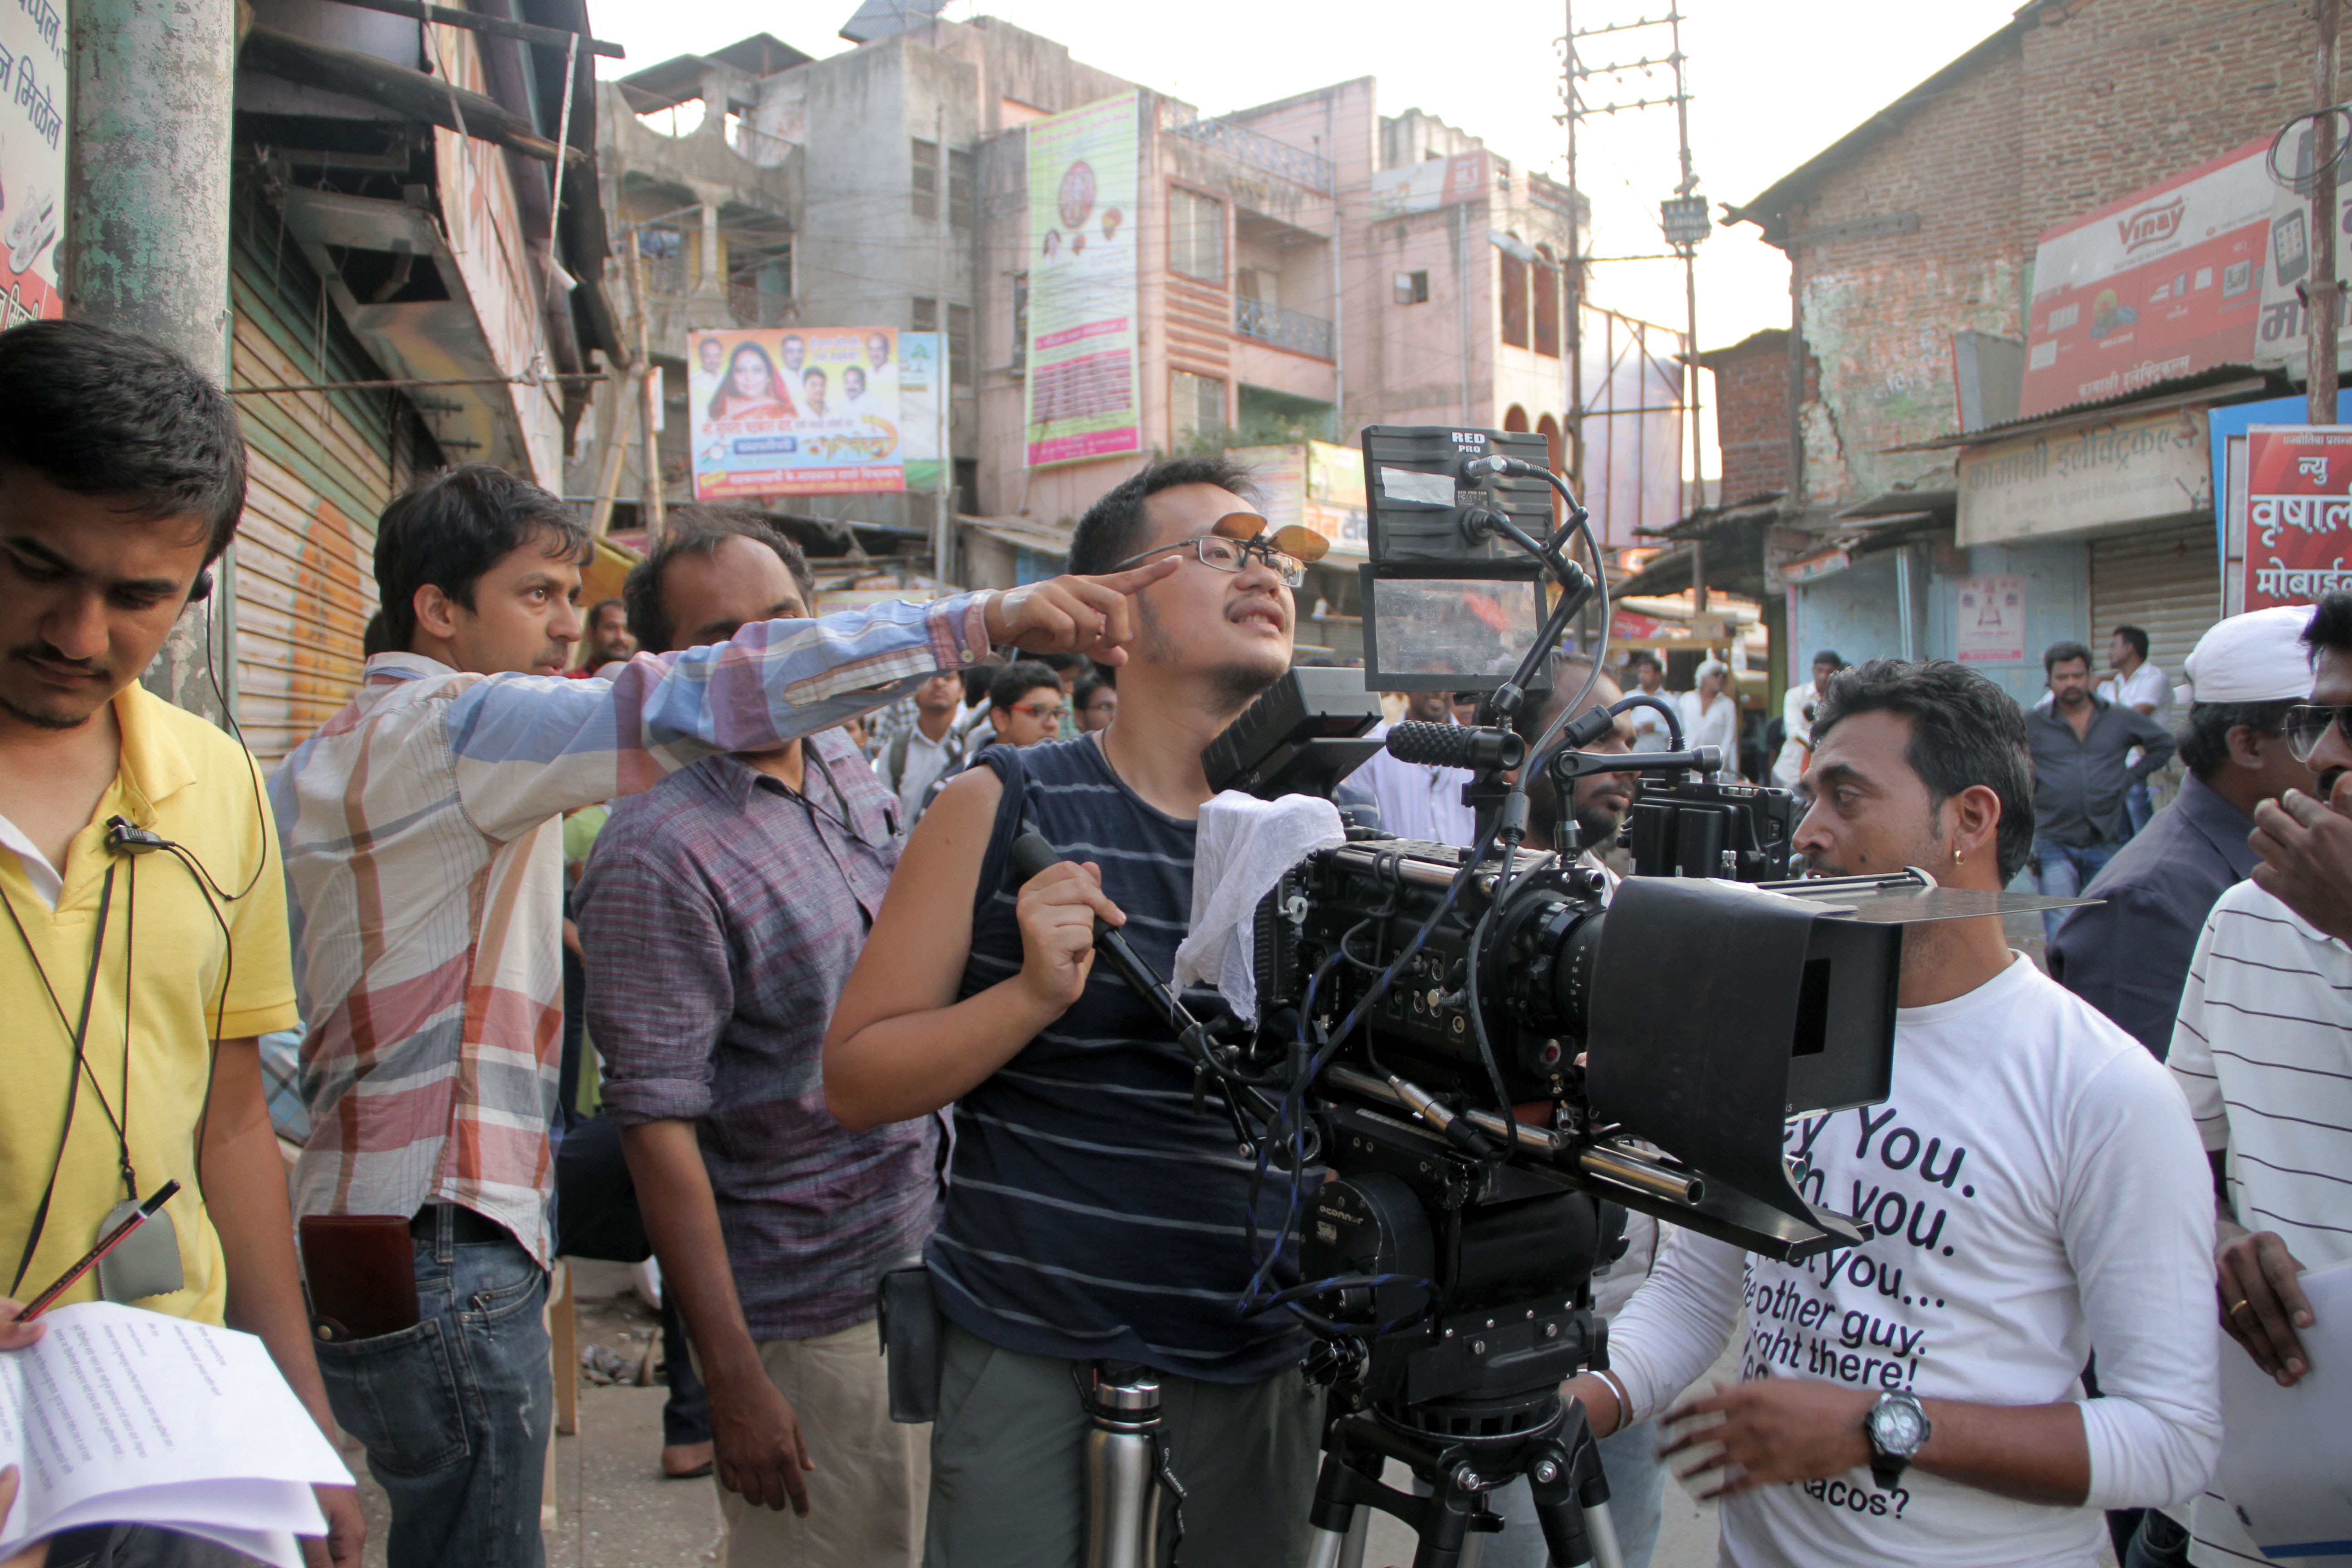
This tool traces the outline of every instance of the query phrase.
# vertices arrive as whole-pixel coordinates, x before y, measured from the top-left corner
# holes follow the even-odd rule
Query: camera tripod
[[[1595,1442],[1580,1405],[1562,1402],[1555,1386],[1517,1400],[1439,1402],[1341,1415],[1327,1427],[1324,1459],[1310,1515],[1315,1532],[1309,1568],[1360,1568],[1363,1537],[1350,1530],[1360,1509],[1383,1510],[1415,1529],[1419,1542],[1412,1568],[1460,1568],[1473,1533],[1499,1531],[1503,1525],[1486,1506],[1486,1495],[1523,1476],[1528,1479],[1550,1561],[1558,1568],[1622,1568],[1608,1503],[1608,1489]],[[1428,1495],[1402,1493],[1383,1484],[1381,1472],[1391,1458],[1406,1464]]]

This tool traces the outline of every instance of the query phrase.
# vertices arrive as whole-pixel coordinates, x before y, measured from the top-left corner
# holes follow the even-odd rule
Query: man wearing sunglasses
[[[1075,1563],[1080,1555],[1083,1410],[1075,1384],[1102,1361],[1140,1363],[1160,1377],[1173,1472],[1184,1488],[1182,1556],[1189,1568],[1252,1568],[1305,1559],[1321,1400],[1295,1370],[1305,1343],[1282,1310],[1244,1309],[1257,1265],[1244,1224],[1253,1187],[1214,1089],[1198,1108],[1187,1057],[1109,966],[1094,963],[1093,922],[1107,920],[1164,976],[1189,921],[1196,818],[1210,795],[1200,750],[1291,664],[1295,587],[1320,536],[1275,533],[1251,506],[1247,474],[1224,459],[1182,458],[1156,464],[1111,490],[1078,521],[1069,558],[1076,570],[1176,559],[1181,567],[1139,594],[1117,715],[1107,730],[1032,748],[993,747],[941,793],[917,827],[827,1037],[824,1090],[834,1116],[861,1129],[958,1108],[946,1205],[925,1257],[948,1328],[932,1453],[928,1568]],[[1069,858],[1024,884],[1010,851],[1031,829]],[[1271,1188],[1255,1195],[1261,1237],[1280,1234],[1284,1204]]]
[[[2287,710],[2287,743],[2315,777],[2315,791],[2293,790],[2254,807],[2251,879],[2221,895],[2201,933],[2184,989],[2168,1063],[2197,1117],[2219,1198],[2215,1308],[2223,1329],[2259,1368],[2284,1386],[2300,1382],[2313,1363],[2304,1340],[2317,1320],[2297,1274],[2352,1262],[2352,595],[2331,595],[2314,609],[2301,637],[2312,664],[2311,702]],[[2211,1489],[2195,1501],[2187,1561],[2200,1564],[2264,1561],[2225,1500]],[[2158,1544],[2177,1551],[2178,1527],[2151,1516],[2131,1561],[2156,1563],[2181,1559],[2145,1550]],[[2343,1323],[2321,1325],[2340,1342]]]

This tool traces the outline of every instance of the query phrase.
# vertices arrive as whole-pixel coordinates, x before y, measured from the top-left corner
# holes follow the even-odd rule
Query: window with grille
[[[1175,272],[1223,287],[1225,280],[1224,204],[1184,188],[1170,189],[1170,266]]]
[[[1011,347],[1010,368],[1016,374],[1025,373],[1029,300],[1029,276],[1025,271],[1014,275],[1013,281],[1013,339]]]
[[[948,350],[951,384],[969,387],[973,382],[971,353],[971,310],[968,306],[951,303],[948,307]]]
[[[1533,267],[1533,347],[1538,354],[1557,357],[1560,351],[1560,317],[1559,302],[1559,275],[1550,265],[1540,262]]]
[[[1523,348],[1528,347],[1528,282],[1527,263],[1507,254],[1498,254],[1501,269],[1501,336],[1505,344]]]
[[[911,141],[911,208],[914,217],[935,220],[939,215],[940,147],[936,142],[915,139]]]
[[[975,227],[974,161],[971,153],[950,150],[948,156],[949,178],[949,212],[950,224],[955,228],[968,231]]]
[[[911,330],[917,331],[938,331],[938,301],[933,298],[916,297],[912,300]]]
[[[1174,443],[1181,445],[1204,433],[1213,433],[1224,427],[1224,382],[1174,369],[1171,374],[1171,436]]]

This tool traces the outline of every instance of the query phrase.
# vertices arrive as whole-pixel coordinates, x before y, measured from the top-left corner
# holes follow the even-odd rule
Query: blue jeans
[[[1626,1568],[1648,1568],[1660,1531],[1665,1468],[1656,1455],[1661,1442],[1654,1422],[1643,1422],[1600,1440],[1600,1453],[1611,1491],[1610,1511]],[[1549,1561],[1528,1482],[1521,1478],[1492,1495],[1491,1507],[1507,1522],[1504,1533],[1484,1537],[1480,1568],[1544,1568]]]
[[[541,1568],[544,1559],[540,1518],[553,1403],[550,1340],[542,1319],[548,1276],[515,1241],[455,1243],[449,1208],[436,1205],[432,1238],[416,1240],[415,1267],[421,1316],[415,1327],[375,1338],[315,1346],[320,1372],[337,1423],[367,1449],[369,1468],[392,1503],[388,1568]]]
[[[2120,844],[2102,842],[2082,847],[2063,845],[2037,837],[2034,842],[2034,870],[2036,889],[2046,897],[2072,897],[2081,893],[2121,848]],[[2053,938],[2071,909],[2043,910],[2045,941]]]
[[[2125,800],[2126,820],[2132,837],[2145,829],[2154,813],[2151,792],[2147,782],[2144,779],[2127,784]]]

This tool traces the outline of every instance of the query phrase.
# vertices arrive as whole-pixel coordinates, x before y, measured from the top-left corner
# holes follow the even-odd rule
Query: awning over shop
[[[297,186],[281,193],[288,233],[299,243],[352,331],[396,379],[448,384],[412,389],[412,398],[439,443],[461,460],[482,460],[526,475],[538,476],[516,407],[513,372],[501,364],[469,284],[428,207],[410,203]]]
[[[1073,530],[1069,525],[1044,522],[1022,517],[977,517],[959,514],[957,521],[960,526],[1014,548],[1059,558],[1068,555]]]

